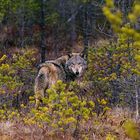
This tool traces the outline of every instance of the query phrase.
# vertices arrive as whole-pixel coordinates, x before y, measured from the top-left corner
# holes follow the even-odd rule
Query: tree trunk
[[[25,15],[25,6],[24,8],[25,4],[25,2],[26,1],[22,0],[21,3],[20,16],[19,14],[20,18],[20,46],[23,47],[24,47],[24,35],[25,23],[24,19]]]
[[[86,58],[87,58],[88,52],[89,42],[89,38],[91,30],[91,17],[89,17],[90,13],[89,15],[90,10],[89,7],[90,3],[86,3],[84,8],[83,15],[84,13],[83,17],[84,21],[83,19],[83,35],[84,45],[84,49],[83,53],[84,53]]]
[[[77,35],[76,33],[76,29],[75,16],[77,15],[73,16],[72,20],[71,21],[71,46],[73,47],[75,44],[76,39]],[[75,4],[72,0],[71,9],[71,15],[72,15],[76,14],[73,12],[76,12]]]
[[[41,14],[41,25],[40,23],[41,29],[41,63],[45,62],[45,58],[46,48],[45,33],[45,20],[44,13],[45,15],[44,10],[44,0],[41,0],[41,6],[40,4]]]

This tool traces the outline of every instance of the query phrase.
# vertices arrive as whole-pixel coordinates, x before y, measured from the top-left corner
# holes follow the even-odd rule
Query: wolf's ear
[[[82,53],[81,51],[80,56],[86,60],[87,59],[87,55],[83,52]]]
[[[79,53],[70,53],[68,54],[67,54],[69,58],[73,57],[74,56],[79,55]]]
[[[82,54],[80,56],[86,60],[87,60],[88,54],[88,49],[89,48],[85,47],[84,48],[80,54]]]
[[[83,59],[85,55],[83,52],[82,53],[81,51],[80,55]]]
[[[72,53],[71,53],[69,53],[67,54],[70,59],[73,55]]]

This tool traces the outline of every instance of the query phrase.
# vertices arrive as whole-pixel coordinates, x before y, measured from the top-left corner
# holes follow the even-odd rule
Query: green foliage
[[[47,126],[53,131],[66,131],[68,128],[70,131],[74,131],[78,127],[80,123],[84,123],[92,117],[94,106],[95,108],[95,104],[92,100],[88,101],[84,99],[82,100],[72,91],[68,91],[67,87],[66,89],[66,84],[62,83],[62,81],[59,81],[49,89],[47,91],[47,97],[46,97],[42,99],[43,102],[43,106],[41,106],[36,110],[37,109],[32,109],[31,112],[31,118],[25,118],[25,122],[31,124],[29,123],[34,123],[39,125],[40,126],[41,126],[47,123]]]
[[[9,5],[11,2],[11,0],[1,0],[0,3],[0,22],[2,20],[4,16],[7,11],[7,9]]]
[[[33,64],[35,60],[33,57],[33,56],[35,52],[32,50],[23,50],[22,53],[17,53],[13,54],[12,58],[8,58],[8,56],[4,55],[0,58],[0,93],[1,99],[2,97],[4,98],[1,104],[6,100],[10,100],[5,104],[11,106],[14,99],[15,98],[22,95],[23,89],[23,85],[25,85],[28,81],[28,79],[34,79],[31,75],[35,73],[35,71],[32,67]],[[27,89],[26,92],[31,94],[31,89]],[[32,83],[29,83],[28,86],[33,86]],[[12,100],[7,99],[10,98],[11,98],[12,96]],[[15,103],[16,105],[16,102]]]
[[[97,103],[98,101],[99,106],[103,108],[103,111],[105,107],[106,108],[108,103],[110,99],[113,95],[113,90],[111,87],[112,82],[115,82],[121,76],[122,78],[126,76],[126,73],[128,73],[128,69],[125,69],[123,64],[121,64],[122,60],[124,59],[125,62],[124,63],[128,60],[128,57],[124,57],[123,54],[119,53],[122,51],[117,51],[118,48],[114,45],[115,46],[110,45],[109,42],[105,42],[104,40],[104,45],[99,46],[89,50],[88,57],[88,70],[86,74],[86,79],[92,81],[94,87],[92,90],[92,96],[94,95],[96,98]]]
[[[139,3],[134,4],[132,12],[127,14],[126,21],[124,21],[123,15],[120,10],[116,8],[113,1],[111,0],[107,0],[103,10],[104,13],[110,23],[115,33],[115,40],[105,41],[102,42],[102,45],[98,44],[95,47],[90,49],[88,55],[88,70],[86,76],[87,80],[93,81],[94,89],[92,90],[92,94],[96,95],[97,100],[100,105],[101,101],[99,100],[105,99],[105,101],[109,102],[109,104],[112,102],[121,105],[125,105],[126,101],[125,97],[127,100],[130,95],[132,97],[135,90],[135,85],[139,85],[138,81],[137,84],[134,79],[134,75],[139,78],[140,70],[139,58],[140,52],[140,45],[139,41],[140,37],[139,30],[138,32],[135,28],[134,30],[134,25],[138,19],[139,15],[138,11],[139,7]],[[132,80],[133,81],[133,85],[128,81]],[[128,91],[131,91],[131,95],[128,94]],[[136,21],[133,20],[132,17],[135,18]]]
[[[12,66],[9,65],[7,61],[7,63],[3,61],[6,61],[7,57],[6,55],[3,55],[0,60],[1,60],[0,71],[0,87],[1,93],[6,93],[6,90],[10,90],[8,91],[10,92],[21,86],[22,86],[22,82],[19,82],[18,80],[18,76],[14,76],[14,77],[13,79],[13,75],[17,74],[16,73]]]
[[[118,10],[116,11],[114,5],[110,5],[111,2],[112,4],[112,0],[108,0],[106,1],[106,5],[103,9],[104,13],[109,21],[111,23],[112,27],[117,35],[118,39],[117,42],[119,46],[119,47],[123,48],[127,48],[128,51],[129,49],[129,57],[131,57],[131,61],[129,58],[129,62],[130,64],[133,60],[133,69],[131,69],[134,73],[139,74],[139,70],[138,66],[139,64],[138,60],[140,53],[140,49],[139,51],[140,45],[139,41],[140,39],[140,33],[136,30],[134,29],[134,25],[137,22],[140,15],[140,13],[138,12],[140,8],[140,4],[136,1],[134,4],[132,12],[128,14],[127,19],[127,23],[123,22],[123,18],[122,18],[120,10],[116,9]],[[115,12],[112,12],[112,10],[115,11]],[[136,65],[134,65],[135,63],[136,61]]]
[[[106,139],[107,140],[116,140],[116,136],[109,134],[107,134]]]
[[[140,133],[138,131],[137,126],[134,122],[129,120],[130,121],[127,121],[124,125],[125,132],[128,136],[129,137],[133,140],[139,140],[140,136]]]
[[[11,0],[1,0],[0,3],[0,21],[2,21],[4,17],[8,17],[11,18],[10,16],[21,14],[26,13],[26,19],[30,20],[28,19],[30,18],[34,18],[33,15],[34,12],[38,10],[39,10],[39,3],[34,1],[34,0],[23,1],[19,0],[15,0],[14,2]],[[16,22],[18,22],[17,20]]]
[[[132,71],[135,65],[135,62],[130,60],[134,59],[133,51],[132,53],[131,50],[133,46],[128,44],[121,44],[120,46],[120,43],[111,43],[107,42],[106,44],[104,41],[104,45],[100,46],[97,48],[90,49],[89,52],[88,58],[89,62],[88,66],[89,70],[87,74],[87,77],[96,82],[101,82],[103,83],[113,81],[117,79],[118,78],[124,78],[132,74]]]

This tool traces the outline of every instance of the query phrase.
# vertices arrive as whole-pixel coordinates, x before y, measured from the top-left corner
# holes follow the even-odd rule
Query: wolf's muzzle
[[[78,71],[74,74],[79,75],[79,72]]]

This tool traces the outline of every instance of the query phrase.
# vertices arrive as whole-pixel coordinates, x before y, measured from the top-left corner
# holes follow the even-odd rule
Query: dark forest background
[[[108,38],[110,39],[114,37],[112,30],[108,21],[104,15],[102,11],[105,1],[103,0],[53,0],[13,0],[15,1],[9,0],[1,1],[0,4],[0,48],[5,51],[10,48],[15,47],[21,48],[24,47],[35,47],[39,49],[42,54],[42,59],[44,59],[44,55],[46,50],[46,56],[47,58],[59,56],[64,52],[80,51],[85,48],[80,46],[91,46],[96,43],[98,39],[104,38]],[[131,10],[133,2],[133,0],[116,0],[115,3],[116,7],[120,8],[124,16],[128,14]]]

